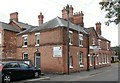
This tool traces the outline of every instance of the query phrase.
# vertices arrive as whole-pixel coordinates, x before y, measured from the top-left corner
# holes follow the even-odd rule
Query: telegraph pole
[[[67,28],[67,32],[68,42],[67,43],[68,49],[67,56],[68,54],[67,60],[68,58],[68,66],[67,64],[68,68],[68,76],[70,72],[69,67],[70,64],[69,63],[70,59],[69,61],[69,53],[70,55],[69,47],[70,49],[69,44],[70,40],[69,37],[69,7],[68,3],[66,7],[67,17],[67,21],[68,23]]]

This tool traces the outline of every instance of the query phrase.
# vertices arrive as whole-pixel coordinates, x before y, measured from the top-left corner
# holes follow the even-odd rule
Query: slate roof
[[[68,26],[68,22],[65,20],[59,17],[57,17],[45,23],[38,27],[36,26],[33,28],[34,27],[29,27],[33,29],[26,30],[25,31],[20,33],[21,34],[27,33],[30,32],[36,32],[42,30],[43,30],[51,28],[50,29],[61,27],[67,27]],[[76,25],[71,22],[69,22],[69,28],[86,34],[88,33],[80,26]]]
[[[88,28],[84,28],[85,31],[90,34],[91,31],[96,29],[93,28],[95,27],[92,27]],[[99,39],[105,40],[108,41],[110,40],[108,40],[102,36],[100,34],[96,33]]]
[[[0,28],[2,28],[6,30],[17,32],[20,32],[18,29],[6,23],[2,22],[0,22]]]
[[[84,28],[84,30],[88,33],[89,33],[94,30],[94,27],[90,27],[88,28]]]
[[[27,30],[22,31],[16,35],[24,34],[28,34],[26,33],[33,32],[31,31],[35,29],[39,27],[37,26],[32,26],[26,29]]]
[[[26,29],[31,27],[33,26],[26,23],[18,22],[20,21],[17,22],[13,20],[12,21],[18,25],[20,27],[24,29]]]
[[[99,38],[104,40],[109,41],[109,40],[98,34],[98,36]]]

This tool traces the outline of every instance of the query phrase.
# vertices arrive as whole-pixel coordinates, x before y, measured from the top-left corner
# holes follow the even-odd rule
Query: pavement
[[[58,75],[58,74],[46,74],[44,76],[41,76],[41,78],[40,78],[43,81],[49,80],[49,81],[61,81],[62,80],[62,81],[76,81],[81,79],[88,78],[92,76],[95,76],[96,74],[100,74],[103,73],[109,70],[111,68],[111,66],[114,66],[115,64],[118,64],[118,63],[113,63],[113,64],[111,64],[111,66],[108,66],[108,67],[102,67],[103,68],[93,69],[89,71],[80,71],[81,72],[71,73],[68,75],[67,74]],[[117,65],[116,66],[117,66]]]

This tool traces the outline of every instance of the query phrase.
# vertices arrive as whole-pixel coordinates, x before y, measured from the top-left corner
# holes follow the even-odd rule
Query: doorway
[[[41,64],[41,59],[40,61],[41,57],[40,59],[40,54],[41,53],[37,52],[35,54],[35,66],[36,68],[40,68]]]

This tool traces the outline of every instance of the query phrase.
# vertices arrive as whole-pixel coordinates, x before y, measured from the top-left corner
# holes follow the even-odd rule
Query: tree
[[[107,22],[104,23],[107,25],[108,25],[113,22],[113,23],[118,24],[120,21],[120,0],[103,0],[99,3],[101,6],[101,10],[105,10],[106,11],[106,15],[105,18],[108,18]]]
[[[112,47],[113,51],[114,49],[116,53],[115,55],[118,56],[119,61],[120,59],[120,45],[118,46]]]

